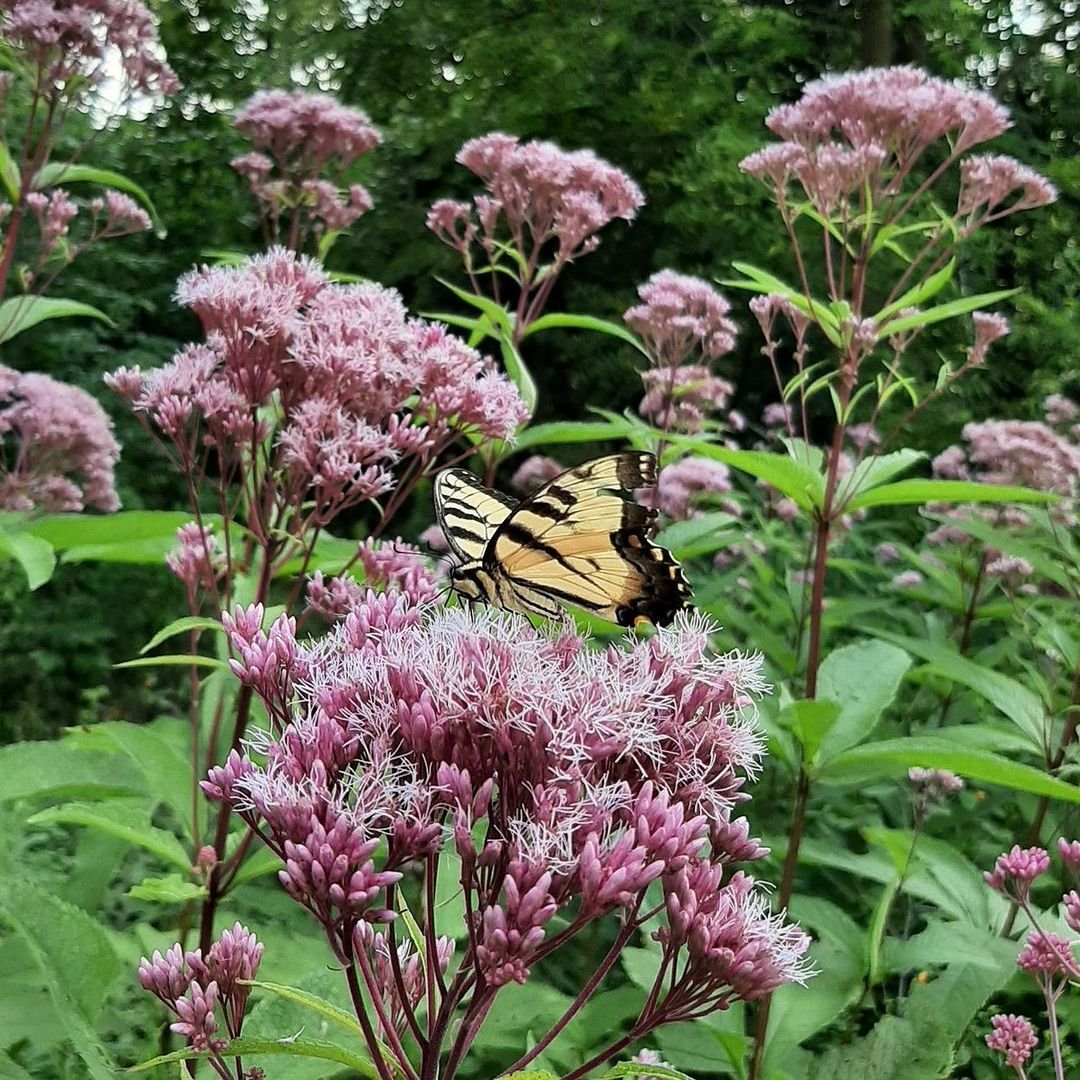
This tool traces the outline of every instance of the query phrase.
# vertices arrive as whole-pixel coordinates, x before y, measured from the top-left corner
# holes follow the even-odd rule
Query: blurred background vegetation
[[[449,297],[435,276],[457,279],[456,257],[423,227],[427,207],[437,197],[465,195],[472,179],[453,159],[463,141],[494,129],[593,150],[635,177],[649,200],[636,223],[608,229],[600,249],[563,278],[550,308],[619,319],[648,275],[663,266],[713,279],[728,276],[732,259],[748,260],[790,277],[787,247],[761,188],[737,170],[737,161],[765,141],[764,114],[819,74],[872,64],[909,63],[989,89],[1013,111],[1014,129],[997,145],[1047,175],[1063,192],[1056,206],[984,231],[960,272],[966,291],[1018,287],[1012,334],[993,366],[963,383],[947,409],[932,410],[908,442],[933,452],[953,441],[971,417],[1036,415],[1047,392],[1080,393],[1078,293],[1080,278],[1080,88],[1076,0],[989,2],[977,0],[656,0],[366,0],[158,0],[162,41],[186,89],[148,119],[129,118],[95,136],[83,161],[123,172],[149,191],[168,235],[145,234],[93,251],[63,277],[63,293],[102,308],[116,323],[48,322],[14,340],[2,360],[20,370],[40,370],[91,389],[113,414],[124,449],[118,480],[126,508],[181,506],[179,482],[124,408],[102,388],[101,374],[120,365],[157,366],[197,333],[194,318],[171,302],[176,277],[217,250],[255,250],[262,246],[254,206],[228,160],[247,147],[231,125],[233,110],[258,89],[297,86],[326,91],[370,114],[386,141],[358,167],[377,204],[335,247],[329,266],[397,287],[414,312],[447,310]],[[49,736],[61,727],[104,717],[137,720],[153,716],[172,694],[172,678],[112,671],[182,606],[181,588],[164,569],[70,565],[32,596],[9,563],[0,570],[0,741]],[[632,408],[641,394],[633,352],[608,338],[544,334],[526,355],[542,393],[538,420],[583,417],[589,404]],[[739,386],[734,407],[756,417],[772,387],[740,297],[734,297],[746,334],[720,370]],[[920,358],[930,372],[941,364],[929,337]],[[418,506],[411,521],[418,531],[430,522],[430,506]]]

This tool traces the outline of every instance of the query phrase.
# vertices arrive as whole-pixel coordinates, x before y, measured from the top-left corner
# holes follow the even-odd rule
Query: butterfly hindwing
[[[516,501],[478,483],[473,475],[465,469],[450,468],[442,470],[435,478],[434,489],[436,511],[439,523],[454,554],[464,561],[478,560],[483,557],[498,527],[517,505]]]
[[[640,617],[665,626],[685,604],[690,590],[679,566],[667,550],[650,542],[657,511],[634,502],[635,489],[656,485],[656,460],[650,453],[630,452],[603,457],[566,471],[519,504],[497,528],[484,557],[484,565],[494,578],[503,576],[522,606],[538,611],[551,600],[571,604],[623,625],[631,625]]]

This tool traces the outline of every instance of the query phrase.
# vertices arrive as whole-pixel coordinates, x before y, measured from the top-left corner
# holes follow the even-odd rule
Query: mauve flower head
[[[335,933],[360,920],[377,924],[391,917],[384,893],[408,865],[452,844],[467,882],[481,865],[487,884],[474,898],[475,957],[489,986],[525,980],[558,911],[573,903],[589,918],[636,905],[650,883],[694,865],[707,866],[763,852],[731,811],[744,800],[743,782],[757,770],[764,745],[752,722],[753,699],[764,690],[760,657],[709,654],[710,624],[700,616],[684,615],[650,639],[597,650],[564,628],[549,636],[519,617],[487,608],[478,614],[415,603],[397,593],[368,594],[323,639],[297,642],[293,624],[280,622],[264,634],[261,612],[239,610],[227,622],[238,676],[263,698],[274,733],[210,772],[203,789],[259,828],[286,863],[281,877],[288,891]],[[711,951],[697,974],[728,994],[756,994],[800,974],[804,938],[767,914],[739,879],[724,917],[710,917]]]
[[[557,261],[563,263],[596,247],[596,233],[615,218],[631,221],[645,201],[641,191],[626,173],[587,150],[565,151],[551,142],[533,141],[522,143],[515,137],[497,131],[465,142],[455,159],[481,179],[487,193],[474,199],[476,222],[465,216],[462,204],[439,200],[428,215],[428,225],[442,240],[462,251],[476,234],[482,245],[493,251],[502,229],[521,253],[555,243]]]
[[[78,213],[78,208],[63,188],[55,188],[47,195],[42,192],[30,192],[25,199],[26,204],[34,213],[40,233],[41,255],[47,257],[53,255],[68,236],[71,222],[75,219]]]
[[[787,403],[774,402],[765,406],[762,415],[762,422],[767,429],[783,429],[789,427],[793,421],[793,407]]]
[[[984,878],[990,887],[1014,899],[1026,898],[1030,891],[1031,884],[1049,868],[1049,855],[1044,849],[1036,847],[1021,849],[1017,844],[1010,851],[999,856],[995,863],[993,871],[984,873]]]
[[[152,226],[151,217],[131,197],[110,189],[104,196],[92,199],[88,205],[95,216],[95,223],[91,236],[95,240],[118,237],[149,230]],[[96,223],[98,216],[102,218],[100,224]]]
[[[985,362],[985,358],[990,345],[1009,333],[1010,325],[1007,318],[999,314],[979,311],[972,314],[972,320],[975,332],[975,340],[968,352],[968,363],[975,366],[980,365]]]
[[[526,495],[532,493],[565,471],[566,467],[551,456],[531,455],[523,461],[511,477],[510,486]]]
[[[712,360],[724,355],[734,347],[737,328],[728,315],[732,305],[706,281],[667,269],[655,273],[637,290],[642,302],[624,312],[624,320],[641,338],[654,363],[660,367],[677,366],[692,357]]]
[[[1030,934],[1017,960],[1017,967],[1036,978],[1043,977],[1051,981],[1056,977],[1080,979],[1080,970],[1073,953],[1072,943],[1061,935],[1051,932],[1044,932],[1036,930]]]
[[[166,565],[186,587],[192,593],[199,588],[211,588],[223,569],[225,556],[217,547],[217,539],[209,526],[202,526],[193,521],[181,526],[176,533],[178,547],[166,556]]]
[[[98,403],[87,392],[38,373],[20,373],[0,364],[0,510],[60,512],[92,508],[110,512],[119,508],[113,471],[121,450],[112,433],[112,422]]]
[[[1075,495],[1080,474],[1080,448],[1039,421],[991,420],[966,424],[963,430],[969,462],[981,469],[978,478],[985,483],[1019,485],[1068,496]]]
[[[899,549],[895,545],[890,542],[883,542],[875,546],[874,553],[875,560],[879,565],[884,566],[896,561],[900,555]]]
[[[1080,875],[1080,840],[1068,840],[1061,836],[1057,843],[1058,852],[1069,873],[1075,877]]]
[[[1046,422],[1053,427],[1063,427],[1072,423],[1080,413],[1080,408],[1075,402],[1061,394],[1051,394],[1044,399],[1043,406]]]
[[[180,88],[179,81],[163,58],[153,17],[145,5],[134,0],[0,0],[0,11],[6,16],[1,29],[6,41],[25,52],[31,63],[44,69],[47,75],[42,83],[63,85],[64,92],[84,81],[94,84],[122,73],[127,92],[173,94]]]
[[[641,377],[647,391],[639,406],[639,413],[666,431],[675,430],[694,432],[701,429],[706,418],[724,410],[735,387],[727,380],[713,375],[705,365],[685,364],[677,367],[651,368],[643,371]]]
[[[965,786],[964,779],[947,770],[912,767],[908,771],[908,779],[913,791],[916,821],[924,820],[926,815],[952,795],[959,793]]]
[[[184,347],[167,366],[148,373],[120,368],[105,380],[186,454],[194,446],[214,447],[224,471],[242,467],[251,444],[270,438],[268,415],[277,414],[274,470],[285,496],[305,509],[309,523],[324,524],[347,507],[383,494],[394,485],[394,467],[405,458],[431,459],[465,431],[487,438],[510,438],[526,416],[525,405],[511,382],[473,349],[437,325],[409,317],[398,293],[377,285],[338,285],[328,282],[318,263],[277,247],[237,267],[200,268],[180,278],[176,297],[199,317],[206,334],[205,342]]]
[[[1072,890],[1063,895],[1062,902],[1066,924],[1075,932],[1080,933],[1080,894],[1076,890]]]
[[[293,91],[277,90],[260,91],[253,95],[238,113],[236,119],[236,128],[249,139],[256,150],[269,156],[283,173],[294,172],[310,177],[329,166],[344,169],[381,143],[382,137],[363,111],[342,105],[331,97],[298,89]]]
[[[903,589],[909,589],[916,588],[924,582],[924,575],[917,570],[911,569],[902,572],[894,576],[891,580],[891,584],[894,588]]]
[[[994,1030],[984,1038],[989,1049],[1005,1054],[1006,1066],[1020,1071],[1030,1058],[1032,1051],[1038,1044],[1038,1038],[1030,1021],[1025,1017],[1013,1014],[997,1014],[990,1019]]]
[[[971,223],[976,220],[983,222],[1013,212],[1045,206],[1057,200],[1058,190],[1036,171],[1007,155],[983,154],[970,157],[961,162],[961,182],[957,212]]]
[[[655,489],[647,489],[639,494],[639,500],[645,500],[650,505],[655,505],[665,514],[675,520],[684,520],[702,515],[700,502],[705,501],[711,496],[730,493],[733,489],[729,468],[722,463],[709,458],[694,456],[689,456],[663,467],[660,471]]]

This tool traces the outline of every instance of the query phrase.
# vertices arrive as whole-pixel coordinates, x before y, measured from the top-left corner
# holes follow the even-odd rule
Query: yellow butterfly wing
[[[603,618],[629,626],[641,618],[665,626],[684,605],[691,592],[680,567],[668,551],[650,541],[657,512],[633,501],[634,490],[656,485],[656,458],[649,453],[629,452],[596,459],[561,474],[511,511],[495,532],[484,558],[485,566],[509,588],[521,606],[548,615],[552,601],[578,606]]]
[[[479,560],[483,557],[498,527],[518,504],[515,500],[478,483],[474,475],[465,469],[451,468],[439,471],[434,480],[434,497],[437,519],[452,550],[458,558],[467,561]]]

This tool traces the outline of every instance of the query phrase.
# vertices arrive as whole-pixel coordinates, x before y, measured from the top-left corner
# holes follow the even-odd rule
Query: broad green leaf
[[[1039,770],[984,751],[961,747],[940,736],[915,736],[876,742],[849,749],[830,760],[818,773],[818,778],[838,782],[862,782],[884,776],[903,776],[911,766],[947,769],[969,779],[1074,803],[1080,803],[1080,786],[1063,782]]]
[[[164,877],[146,877],[129,889],[127,895],[133,898],[149,902],[170,905],[181,905],[194,900],[200,900],[207,895],[206,887],[176,874],[172,874]]]
[[[221,620],[199,616],[185,616],[171,622],[155,634],[140,650],[140,654],[145,654],[162,642],[175,635],[193,630],[205,630],[224,633],[224,628]]]
[[[6,1053],[0,1052],[0,1080],[33,1080],[31,1074],[24,1069],[9,1057]]]
[[[95,1029],[95,1022],[108,989],[121,972],[121,964],[112,947],[106,929],[86,913],[27,883],[9,879],[0,881],[0,917],[25,941],[42,973],[45,985],[63,1023],[66,1033],[92,1080],[116,1080],[117,1069]]]
[[[882,339],[904,331],[918,328],[991,306],[1018,293],[1018,289],[995,291],[959,299],[905,316],[900,316],[890,320],[879,326],[877,338]]]
[[[817,471],[785,454],[748,450],[737,450],[676,436],[670,440],[673,444],[689,448],[696,454],[718,460],[769,484],[791,499],[804,511],[809,511],[822,505],[824,494],[824,477]]]
[[[693,1078],[678,1070],[659,1065],[648,1065],[630,1062],[625,1062],[600,1075],[600,1080],[615,1080],[626,1077],[641,1077],[660,1078],[660,1080],[693,1080]]]
[[[227,1059],[237,1056],[284,1056],[310,1058],[334,1063],[351,1069],[370,1080],[379,1080],[379,1073],[369,1057],[330,1043],[290,1036],[277,1039],[243,1037],[232,1041],[220,1052]],[[159,1056],[129,1068],[129,1072],[140,1072],[161,1066],[208,1056],[206,1051],[182,1050]]]
[[[605,420],[606,421],[567,421],[547,423],[531,426],[517,435],[511,448],[514,453],[540,445],[573,444],[600,441],[612,441],[624,439],[629,431],[628,424]]]
[[[940,269],[915,285],[890,304],[880,309],[874,316],[874,320],[880,325],[891,316],[905,308],[922,305],[935,296],[949,283],[955,273],[956,261],[953,257]]]
[[[837,720],[822,737],[815,764],[819,766],[846,749],[858,744],[868,737],[893,699],[902,680],[911,663],[910,658],[902,649],[881,641],[865,640],[833,650],[822,662],[818,673],[817,698],[836,703],[840,710]]]
[[[191,857],[173,834],[150,825],[150,807],[145,800],[114,800],[97,804],[73,803],[44,810],[29,818],[29,825],[60,824],[75,825],[95,829],[122,840],[131,845],[142,848],[186,872],[190,871],[192,863]]]
[[[435,278],[463,302],[481,311],[488,319],[494,328],[500,331],[509,341],[512,337],[514,322],[513,314],[493,300],[464,290],[441,278]]]
[[[926,661],[934,671],[969,688],[990,702],[1030,738],[1032,750],[1038,751],[1043,745],[1047,727],[1046,712],[1039,697],[1016,680],[983,666],[956,652],[952,645],[893,633],[883,630],[874,630],[877,636]]]
[[[559,1080],[555,1074],[542,1070],[529,1070],[524,1072],[517,1072],[508,1075],[515,1080]]]
[[[530,416],[535,412],[538,396],[536,384],[518,351],[508,338],[500,336],[499,342],[504,364],[507,374],[518,390]]]
[[[356,1017],[328,1001],[312,993],[302,989],[270,982],[254,980],[249,984],[298,1005],[313,1012],[357,1038],[363,1039],[363,1031]]]
[[[886,883],[872,911],[867,934],[867,974],[868,986],[878,986],[883,979],[883,965],[882,948],[887,928],[887,921],[900,887],[900,877],[896,877],[891,881]]]
[[[15,205],[19,199],[21,184],[21,177],[17,166],[12,158],[6,142],[0,141],[0,181],[3,185],[9,203]]]
[[[170,654],[131,660],[114,664],[114,668],[119,669],[140,668],[166,666],[176,666],[205,668],[215,670],[228,671],[229,667],[224,661],[211,657],[195,654]]]
[[[7,342],[19,334],[44,321],[61,318],[78,317],[95,318],[114,326],[111,319],[103,312],[89,304],[61,298],[26,295],[8,299],[0,303],[0,343]]]
[[[888,454],[866,458],[857,466],[852,474],[841,478],[838,488],[839,497],[845,503],[859,494],[885,484],[895,476],[907,470],[926,456],[923,452],[905,448]]]
[[[26,799],[96,799],[141,793],[144,785],[135,769],[111,753],[77,748],[64,741],[28,741],[0,747],[0,803]]]
[[[841,714],[841,704],[831,700],[800,699],[790,703],[779,713],[779,721],[795,735],[803,749],[803,759],[812,761],[820,745]]]
[[[282,869],[282,860],[272,851],[267,848],[262,847],[244,861],[233,879],[233,887],[270,874]]]
[[[6,556],[18,562],[26,576],[28,585],[32,592],[50,580],[56,567],[56,556],[54,548],[45,540],[23,531],[0,528],[0,561]]]
[[[78,164],[51,162],[42,167],[33,179],[34,190],[44,190],[51,187],[80,182],[88,182],[121,191],[134,197],[150,215],[154,222],[160,238],[165,235],[155,208],[147,192],[138,184],[122,174],[109,170]]]
[[[919,504],[933,502],[956,503],[1050,503],[1057,501],[1057,496],[1022,487],[986,484],[968,481],[912,479],[882,485],[860,493],[845,507],[849,512],[868,507]]]
[[[727,512],[717,511],[703,514],[699,517],[673,522],[660,531],[655,538],[656,543],[669,549],[678,557],[687,558],[711,552],[722,546],[728,530],[739,520]]]
[[[521,336],[523,339],[543,330],[559,328],[568,329],[581,329],[599,332],[615,337],[631,345],[645,356],[649,355],[635,335],[620,324],[592,316],[561,313],[548,313],[530,323]]]
[[[130,761],[144,777],[145,793],[168,805],[184,828],[185,835],[192,836],[192,788],[194,779],[193,766],[189,756],[182,754],[174,741],[169,738],[170,726],[162,724],[142,725],[119,721],[96,724],[89,728],[73,732],[71,737],[81,745],[93,748],[108,748]],[[179,720],[174,726],[178,733],[186,730],[187,724]]]

